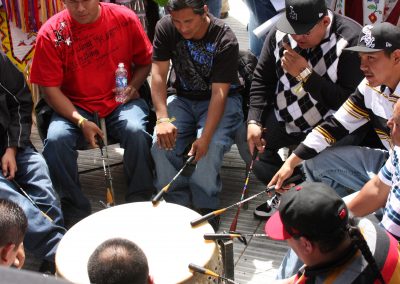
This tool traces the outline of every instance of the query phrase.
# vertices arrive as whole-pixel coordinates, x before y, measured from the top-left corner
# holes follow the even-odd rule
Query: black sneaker
[[[43,260],[38,271],[41,273],[49,275],[55,275],[56,271],[55,263],[47,260]]]
[[[267,220],[268,218],[272,216],[273,212],[274,214],[278,208],[280,200],[280,196],[279,194],[275,194],[271,199],[264,203],[263,203],[257,207],[256,208],[254,211],[254,216],[259,219],[263,220]]]

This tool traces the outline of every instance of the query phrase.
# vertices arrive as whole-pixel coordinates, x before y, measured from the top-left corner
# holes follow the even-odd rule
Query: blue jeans
[[[253,30],[277,14],[275,9],[269,0],[245,0],[246,5],[249,9],[250,15],[248,28],[250,48],[253,54],[259,57],[261,52],[262,47],[265,40],[266,35],[259,39],[253,32]]]
[[[332,187],[342,197],[360,190],[373,176],[377,174],[388,158],[388,152],[384,150],[357,146],[344,146],[326,149],[315,157],[304,162],[304,169],[308,181],[313,182],[322,182]]]
[[[219,174],[224,153],[228,152],[234,141],[236,130],[240,127],[243,117],[240,95],[234,95],[228,97],[223,115],[209,145],[208,152],[197,164],[192,175],[188,177],[182,175],[174,182],[165,195],[166,201],[176,203],[188,207],[192,206],[197,209],[204,208],[216,209],[219,205],[219,196],[222,186]],[[205,125],[210,100],[197,101],[184,98],[174,95],[168,97],[167,101],[168,113],[170,117],[175,117],[177,121],[173,122],[178,130],[178,134],[175,148],[170,151],[159,148],[156,142],[157,137],[155,132],[153,138],[152,155],[155,162],[156,170],[156,188],[160,190],[169,183],[183,165],[184,161],[183,155],[185,150],[195,139],[200,137]]]
[[[105,119],[108,136],[118,141],[124,150],[123,164],[128,187],[127,192],[125,197],[127,201],[149,200],[154,189],[153,183],[152,162],[150,151],[151,136],[145,131],[147,122],[148,109],[147,105],[143,99],[138,99],[119,106],[109,115]],[[80,186],[77,162],[78,154],[77,149],[85,148],[87,144],[80,129],[74,124],[54,112],[48,131],[47,138],[45,141],[43,154],[49,166],[53,183],[60,196],[62,208],[65,219],[72,218],[83,218],[91,213],[91,208],[89,200],[83,193]],[[93,121],[93,115],[85,110],[77,108],[78,112],[84,117]]]
[[[54,262],[55,255],[58,243],[66,232],[63,226],[64,224],[61,211],[60,206],[52,185],[47,165],[45,161],[41,155],[35,151],[33,147],[28,147],[24,149],[18,149],[16,160],[18,169],[16,173],[15,180],[38,206],[40,210],[35,207],[19,190],[14,184],[6,179],[0,170],[0,198],[10,200],[18,204],[23,210],[28,220],[28,226],[24,241],[25,248],[40,259],[45,259],[49,261]],[[53,223],[40,212],[42,211],[53,220]]]
[[[207,0],[207,5],[211,14],[217,18],[220,18],[221,10],[222,3],[221,0]]]
[[[355,191],[359,191],[365,183],[369,181],[373,176],[377,174],[388,158],[388,152],[384,150],[357,146],[343,146],[324,150],[320,154],[313,158],[304,162],[303,166],[308,181],[317,182],[322,182],[334,188],[339,195],[343,197]],[[294,275],[303,264],[294,251],[290,249],[286,255],[278,271],[277,279],[284,279]]]

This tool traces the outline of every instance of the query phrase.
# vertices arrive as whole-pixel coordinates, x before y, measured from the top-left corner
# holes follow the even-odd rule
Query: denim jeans
[[[24,149],[18,149],[16,160],[18,169],[16,173],[15,180],[38,206],[40,210],[35,207],[12,182],[6,179],[0,170],[0,198],[10,200],[18,204],[23,210],[28,220],[28,226],[24,241],[25,248],[40,259],[45,259],[49,261],[54,262],[55,255],[58,243],[66,232],[63,226],[64,224],[59,203],[52,185],[47,165],[45,161],[41,155],[35,151],[33,147],[28,147]],[[53,223],[40,212],[42,211],[53,220]]]
[[[207,5],[211,14],[217,18],[220,18],[222,4],[221,0],[207,0]]]
[[[249,10],[250,14],[248,29],[250,49],[255,56],[260,57],[261,50],[266,36],[259,38],[253,33],[253,30],[277,14],[277,13],[270,0],[244,0]]]
[[[145,131],[147,122],[148,109],[147,105],[143,99],[138,99],[119,106],[109,115],[105,119],[108,136],[118,141],[124,150],[123,164],[128,188],[126,195],[126,200],[130,201],[150,199],[153,189],[152,161],[150,152],[151,136]],[[62,208],[65,219],[70,218],[81,218],[85,217],[91,213],[91,207],[88,199],[81,190],[79,179],[77,162],[78,154],[77,149],[85,148],[87,144],[80,129],[74,124],[55,113],[52,117],[44,147],[43,154],[49,166],[53,183],[60,196]],[[93,121],[93,114],[77,107],[78,112],[84,117]]]
[[[322,182],[332,187],[342,197],[360,190],[364,184],[368,182],[373,176],[377,174],[388,158],[388,152],[384,150],[357,146],[344,146],[326,149],[315,157],[304,162],[304,169],[308,181],[313,182]]]
[[[194,170],[190,177],[181,175],[171,186],[165,196],[165,201],[176,203],[188,207],[192,206],[197,209],[204,208],[216,209],[219,205],[219,196],[222,186],[219,174],[224,153],[228,152],[234,141],[235,134],[243,119],[240,95],[232,95],[227,99],[224,113],[217,128],[214,133],[207,152],[203,158],[198,161]],[[157,137],[155,132],[153,138],[152,155],[155,162],[156,170],[156,188],[160,190],[171,181],[178,171],[184,165],[184,160],[183,156],[185,151],[195,139],[200,137],[205,125],[210,100],[197,101],[184,98],[174,95],[168,97],[167,101],[168,113],[170,117],[175,117],[177,121],[173,122],[178,130],[178,134],[176,144],[174,149],[169,151],[159,148],[156,142]]]

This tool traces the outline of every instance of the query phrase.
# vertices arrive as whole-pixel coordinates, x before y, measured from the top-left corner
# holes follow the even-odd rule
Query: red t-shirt
[[[126,66],[151,64],[152,46],[146,35],[136,14],[126,7],[108,3],[100,3],[101,9],[101,15],[95,22],[88,24],[80,24],[72,18],[67,10],[62,11],[51,18],[41,27],[37,37],[35,55],[33,60],[30,78],[31,82],[43,86],[59,86],[64,94],[70,99],[73,104],[90,112],[98,111],[101,118],[106,116],[117,107],[112,90],[115,86],[115,73],[118,63],[123,62]],[[128,69],[128,83],[131,78],[132,72]]]

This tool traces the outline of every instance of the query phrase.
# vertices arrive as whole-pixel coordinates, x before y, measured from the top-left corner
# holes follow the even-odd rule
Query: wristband
[[[170,117],[172,118],[163,118],[157,119],[156,124],[157,125],[161,123],[168,122],[170,123],[176,120],[176,118],[174,117]]]
[[[258,122],[255,120],[249,120],[247,123],[247,125],[254,124],[262,128],[262,124]]]
[[[77,126],[80,128],[82,128],[83,123],[88,120],[89,119],[87,119],[83,117],[81,117],[78,121]]]

